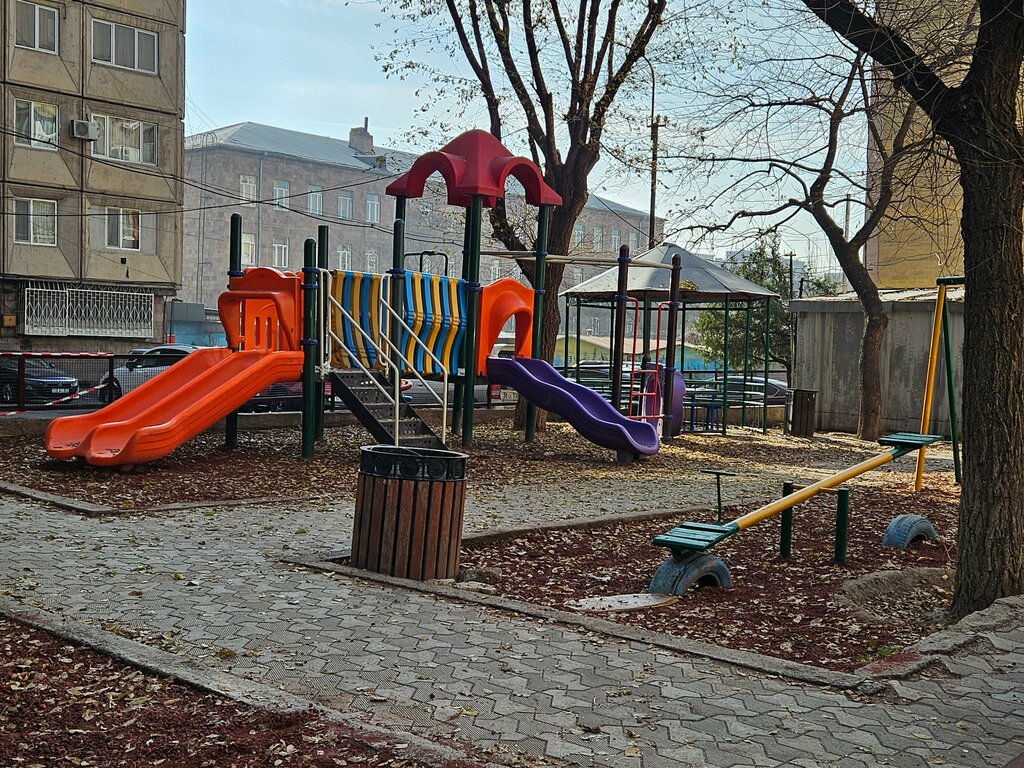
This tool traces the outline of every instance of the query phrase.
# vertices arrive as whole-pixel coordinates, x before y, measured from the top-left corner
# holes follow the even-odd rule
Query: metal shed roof
[[[691,282],[698,290],[680,288],[680,298],[717,300],[727,298],[737,300],[777,298],[776,294],[678,246],[666,243],[639,255],[631,260],[631,264],[642,263],[671,265],[673,256],[677,254],[681,257],[681,286]],[[631,266],[628,275],[628,294],[632,296],[647,296],[653,300],[668,300],[671,275],[671,269]],[[613,267],[600,274],[564,291],[559,295],[596,300],[610,300],[617,294],[618,268]]]

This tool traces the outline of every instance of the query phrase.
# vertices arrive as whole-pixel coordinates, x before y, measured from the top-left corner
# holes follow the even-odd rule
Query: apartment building
[[[182,184],[185,0],[1,0],[4,48],[0,85],[5,113],[0,179],[6,215],[1,218],[0,305],[3,318],[0,347],[32,349],[124,349],[161,337],[163,307],[181,281]]]
[[[233,212],[243,217],[242,264],[294,270],[301,268],[305,238],[316,237],[318,225],[328,225],[330,230],[329,267],[382,273],[391,267],[395,200],[384,193],[388,184],[410,166],[417,156],[406,151],[376,146],[367,122],[350,130],[348,141],[248,122],[224,127],[185,138],[185,211],[181,300],[213,306],[227,279],[229,218]],[[464,211],[447,205],[441,186],[429,188],[422,199],[408,201],[406,217],[406,267],[438,272],[460,275]],[[575,225],[573,253],[613,256],[624,243],[634,252],[647,248],[648,214],[592,195],[584,214]],[[481,280],[488,282],[503,277],[522,278],[516,262],[486,256],[481,259]],[[574,285],[602,269],[568,266],[563,284]],[[580,324],[600,332],[609,318],[587,312]],[[529,241],[534,225],[527,222],[524,210],[523,237]],[[514,219],[519,207],[511,197],[508,205]],[[660,238],[665,220],[658,218],[655,225]],[[485,250],[497,250],[501,247],[493,241],[484,245]]]

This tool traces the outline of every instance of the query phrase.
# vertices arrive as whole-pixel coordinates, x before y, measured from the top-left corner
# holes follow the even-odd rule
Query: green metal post
[[[229,268],[228,272],[229,286],[232,278],[244,276],[244,272],[242,268],[242,218],[240,214],[234,212],[230,218],[229,243]],[[238,422],[238,411],[234,411],[225,418],[225,447],[230,450],[237,448]]]
[[[746,302],[745,311],[744,359],[743,362],[743,383],[741,413],[741,426],[746,426],[747,399],[746,394],[746,390],[747,384],[750,378],[750,359],[749,361],[750,347],[751,309],[751,302],[749,297]]]
[[[651,320],[651,301],[649,292],[645,291],[643,296],[642,339],[642,359],[649,359],[651,348],[650,338]],[[637,329],[634,328],[634,334]]]
[[[726,436],[727,432],[729,399],[728,392],[729,358],[730,305],[730,299],[728,293],[725,298],[724,311],[723,376],[722,387],[723,391],[722,414],[722,434]]]
[[[764,324],[764,381],[762,409],[762,433],[766,435],[768,424],[767,420],[768,414],[768,388],[767,384],[769,375],[769,360],[771,348],[770,342],[771,338],[769,323],[770,323],[770,306],[771,298],[766,296],[765,301]]]
[[[581,336],[581,300],[577,295],[576,300],[576,325],[575,348],[575,380],[578,384],[580,377]]]
[[[948,301],[943,304],[942,311],[942,327],[945,363],[947,392],[950,424],[950,437],[952,446],[955,478],[957,483],[962,483],[962,472],[959,439],[959,433],[956,409],[956,399],[953,367],[952,348],[947,309]]]
[[[406,198],[402,196],[397,196],[395,201],[396,211],[393,227],[393,244],[392,267],[388,271],[391,276],[389,301],[394,311],[399,317],[403,317],[404,311],[405,283],[405,268],[404,270]],[[401,349],[402,329],[398,323],[388,320],[389,331],[388,338],[392,345],[392,361],[397,371],[403,371],[403,364],[397,350]]]
[[[686,303],[684,299],[680,304],[680,324],[679,337],[680,341],[679,364],[679,368],[685,379],[685,370],[686,338],[685,334],[686,324]]]
[[[543,320],[546,274],[546,264],[550,209],[549,205],[541,205],[538,214],[538,228],[535,246],[535,264],[532,339],[532,356],[536,359],[543,359]],[[535,438],[537,426],[537,408],[532,402],[528,402],[526,414],[525,441],[530,444]]]
[[[466,362],[463,401],[461,445],[469,448],[472,444],[474,393],[476,378],[476,358],[477,332],[479,323],[480,289],[479,277],[483,200],[480,195],[473,195],[470,213],[471,236],[469,246],[469,280],[467,284],[467,326],[464,344]]]
[[[669,305],[667,320],[666,348],[664,366],[663,406],[662,439],[670,440],[674,437],[671,422],[675,383],[676,346],[678,313],[678,297],[681,274],[681,256],[677,254],[672,257],[672,270],[670,280]]]
[[[628,271],[630,259],[628,245],[621,245],[618,256],[617,291],[615,298],[614,311],[614,330],[611,378],[612,396],[612,405],[617,410],[621,410],[622,380],[622,370],[624,359],[626,305],[628,297]]]
[[[785,559],[790,559],[792,552],[793,509],[791,507],[781,511],[780,556]],[[794,483],[790,481],[783,482],[783,498],[787,497],[794,492]]]
[[[309,237],[304,243],[303,290],[303,312],[304,318],[302,343],[304,356],[303,367],[302,456],[306,459],[313,458],[315,437],[315,416],[316,352],[318,344],[316,324],[317,312],[317,286],[318,282],[316,241]]]
[[[840,565],[845,565],[846,561],[849,530],[849,501],[850,491],[846,488],[838,488],[837,495],[836,532],[834,562]]]
[[[324,431],[325,377],[323,371],[318,370],[315,392],[315,438],[318,442],[324,438]],[[317,366],[323,361],[323,349],[327,324],[329,320],[329,308],[324,295],[318,292],[317,343]],[[321,224],[318,228],[317,249],[317,265],[319,270],[326,270],[329,265],[329,226]]]
[[[461,429],[465,388],[464,379],[456,370],[454,391],[452,425],[453,432],[458,433]],[[467,207],[464,225],[464,232],[462,256],[461,278],[465,283],[469,283],[470,265],[470,247],[472,228],[470,211]],[[457,364],[464,372],[467,367],[467,347],[464,339],[459,352]]]

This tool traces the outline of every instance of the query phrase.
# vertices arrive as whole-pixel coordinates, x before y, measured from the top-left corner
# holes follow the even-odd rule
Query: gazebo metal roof
[[[628,275],[627,294],[636,297],[645,296],[654,301],[668,300],[672,269],[633,266],[639,264],[662,264],[671,266],[673,256],[677,254],[681,257],[680,300],[737,300],[741,301],[777,298],[777,294],[673,244],[665,243],[632,259]],[[559,295],[594,300],[612,300],[617,293],[618,267],[612,268],[560,293]]]

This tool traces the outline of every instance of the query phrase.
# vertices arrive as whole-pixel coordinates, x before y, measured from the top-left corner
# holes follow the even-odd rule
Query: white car
[[[125,393],[134,389],[154,377],[201,347],[184,344],[167,344],[151,348],[138,355],[129,358],[125,364],[114,369],[112,381],[108,382],[108,375],[104,374],[100,379],[98,395],[101,402],[109,402],[117,399]]]

